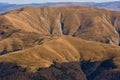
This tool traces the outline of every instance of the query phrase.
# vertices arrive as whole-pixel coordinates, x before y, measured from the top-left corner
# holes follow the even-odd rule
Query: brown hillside
[[[19,66],[20,66],[24,69],[20,69],[18,67],[14,65],[9,68],[7,67],[11,65],[10,64],[6,65],[7,70],[3,68],[2,68],[5,74],[4,73],[4,77],[9,76],[8,79],[6,78],[5,80],[9,80],[9,77],[17,80],[22,79],[19,77],[21,76],[22,77],[25,78],[30,76],[28,75],[35,76],[34,74],[35,74],[40,77],[34,77],[37,78],[33,80],[37,80],[42,78],[48,80],[56,80],[59,78],[65,80],[73,80],[71,79],[78,80],[80,79],[85,80],[98,80],[102,78],[106,78],[106,76],[103,76],[109,74],[111,75],[108,77],[110,80],[115,79],[115,80],[119,79],[120,74],[116,75],[114,74],[119,73],[120,63],[119,65],[120,59],[120,47],[112,45],[95,42],[91,41],[87,41],[82,39],[76,38],[74,38],[70,36],[66,36],[62,37],[55,37],[53,40],[53,38],[50,40],[40,45],[37,45],[34,47],[29,48],[24,50],[18,51],[3,55],[0,56],[0,62],[5,62],[3,63],[1,63],[0,67],[5,66],[5,63],[15,63]],[[26,75],[24,70],[25,70],[28,72],[33,72],[35,73]],[[17,70],[19,70],[18,72],[20,72],[22,71],[22,73],[18,73],[17,74]],[[10,74],[12,74],[14,75],[13,78]],[[115,73],[114,69],[117,69]],[[112,72],[110,73],[106,72],[108,71]],[[3,80],[2,76],[0,80]],[[11,72],[12,71],[14,71],[14,74]],[[18,75],[20,76],[17,76],[16,76],[15,73]],[[28,79],[26,80],[30,80],[32,79]],[[7,75],[8,73],[9,73],[9,75]]]
[[[75,37],[79,37],[88,40],[92,40],[101,42],[106,43],[114,44],[118,45],[119,43],[119,15],[120,17],[119,12],[115,12],[109,11],[102,9],[91,8],[85,7],[52,7],[34,8],[33,8],[28,7],[20,9],[11,11],[1,15],[0,20],[2,30],[1,31],[1,37],[4,38],[8,36],[8,34],[9,33],[11,37],[13,33],[14,33],[17,31],[23,31],[32,33],[32,32],[43,35],[70,35]]]
[[[96,42],[86,41],[81,39],[69,37],[60,37],[62,38],[57,38],[44,43],[42,45],[38,45],[34,47],[30,48],[20,51],[15,52],[0,56],[0,61],[2,62],[4,61],[9,62],[13,62],[19,64],[21,66],[33,71],[36,70],[41,67],[48,67],[55,62],[61,63],[65,62],[82,61],[88,61],[92,62],[99,61],[103,61],[107,60],[112,59],[114,63],[117,67],[120,67],[119,60],[120,56],[119,51],[120,53],[120,49],[119,47],[105,44],[98,43]]]
[[[79,7],[76,6],[72,7],[44,7],[38,8],[28,7],[11,11],[0,15],[0,80],[21,80],[21,76],[24,80],[78,80],[82,79],[83,80],[98,80],[102,79],[109,78],[103,75],[110,75],[109,80],[117,80],[120,75],[116,75],[120,70],[120,47],[118,46],[120,42],[120,12],[109,11],[107,10],[88,7]]]

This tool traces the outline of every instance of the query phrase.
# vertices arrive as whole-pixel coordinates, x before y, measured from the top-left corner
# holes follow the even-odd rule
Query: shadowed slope
[[[99,43],[98,42],[88,41],[76,38],[70,37],[64,36],[66,37],[56,37],[53,39],[42,44],[28,49],[15,52],[7,54],[0,56],[0,62],[3,62],[0,67],[6,65],[6,62],[15,63],[17,64],[15,65],[22,66],[17,68],[17,66],[11,64],[7,64],[12,66],[10,67],[5,67],[0,69],[4,71],[3,77],[0,77],[1,80],[10,80],[7,78],[11,78],[9,79],[13,80],[16,78],[16,80],[18,80],[21,78],[20,77],[24,79],[31,80],[31,79],[36,80],[40,79],[44,80],[56,80],[60,79],[65,80],[72,80],[72,79],[76,80],[83,79],[81,80],[86,80],[86,78],[89,80],[101,80],[101,76],[103,79],[107,77],[103,75],[105,74],[105,75],[109,74],[110,79],[118,79],[119,75],[114,75],[117,73],[119,73],[119,69],[120,65],[119,64],[120,56],[119,51],[120,53],[120,47],[111,45]],[[109,71],[110,73],[106,72]],[[20,68],[22,67],[23,69]]]

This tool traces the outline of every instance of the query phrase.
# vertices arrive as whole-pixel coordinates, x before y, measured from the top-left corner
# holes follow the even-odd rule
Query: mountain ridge
[[[119,11],[120,10],[119,5],[120,2],[119,1],[116,1],[112,2],[103,2],[99,3],[91,2],[63,2],[49,3],[50,2],[46,3],[38,3],[24,4],[13,4],[5,3],[1,3],[0,10],[0,12],[3,12],[1,13],[6,12],[17,8],[28,7],[26,6],[37,7],[42,7],[49,6],[47,7],[54,6],[83,6],[94,7],[107,9],[111,10],[115,10]]]

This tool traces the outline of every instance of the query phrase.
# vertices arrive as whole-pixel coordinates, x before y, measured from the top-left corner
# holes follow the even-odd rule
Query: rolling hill
[[[119,76],[120,70],[120,46],[119,48],[120,39],[119,34],[120,36],[120,12],[88,7],[72,6],[64,6],[60,7],[40,7],[36,8],[32,7],[27,7],[14,10],[1,14],[0,15],[0,80],[57,80],[118,80],[120,75]]]

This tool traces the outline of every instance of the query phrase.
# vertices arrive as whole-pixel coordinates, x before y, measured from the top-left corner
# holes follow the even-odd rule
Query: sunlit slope
[[[28,7],[20,9],[11,11],[1,15],[0,20],[2,30],[4,26],[4,34],[11,33],[16,33],[22,31],[24,31],[30,33],[35,33],[43,35],[70,35],[76,37],[82,38],[87,40],[91,40],[100,42],[113,44],[118,45],[119,43],[119,15],[120,17],[119,12],[115,12],[109,11],[102,9],[93,8],[87,7],[49,7],[37,8]],[[10,28],[9,30],[5,30],[7,25],[7,29]],[[5,35],[1,37],[3,38],[4,36],[6,37]]]
[[[76,38],[70,37],[66,37],[66,36],[64,37],[57,37],[52,40],[49,41],[42,44],[43,45],[38,45],[34,47],[19,51],[7,54],[0,56],[0,61],[3,62],[11,62],[16,63],[21,66],[26,68],[31,71],[34,71],[38,69],[39,68],[48,67],[55,62],[61,63],[66,62],[83,61],[88,61],[92,62],[99,61],[103,61],[111,59],[113,60],[114,64],[120,67],[119,61],[120,57],[120,48],[116,46],[104,44],[98,43],[99,42],[88,41]]]

